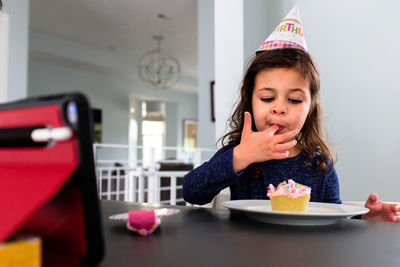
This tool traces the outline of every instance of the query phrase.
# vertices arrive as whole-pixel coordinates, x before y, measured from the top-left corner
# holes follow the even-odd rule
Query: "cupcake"
[[[267,196],[271,199],[272,210],[275,211],[303,212],[307,212],[308,205],[310,198],[311,188],[307,186],[299,184],[290,179],[289,178],[288,182],[285,181],[279,184],[277,188],[276,188],[270,183]]]

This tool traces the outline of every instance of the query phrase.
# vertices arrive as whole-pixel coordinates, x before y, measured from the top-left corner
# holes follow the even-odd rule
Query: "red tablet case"
[[[68,140],[52,143],[42,147],[0,147],[0,242],[3,242],[17,234],[41,236],[43,243],[43,260],[44,266],[66,266],[93,265],[100,261],[103,255],[103,244],[91,141],[91,124],[89,104],[83,95],[73,94],[28,99],[0,106],[0,141],[1,137],[1,129],[12,129],[32,126],[57,128],[62,127],[70,127],[73,131],[73,137]],[[72,125],[68,120],[66,115],[67,103],[76,103],[78,116],[78,122]]]

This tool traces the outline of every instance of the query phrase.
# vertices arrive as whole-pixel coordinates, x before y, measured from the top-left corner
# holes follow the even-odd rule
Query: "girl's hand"
[[[381,201],[378,200],[378,195],[373,193],[372,195],[371,193],[364,206],[370,210],[367,214],[362,215],[362,219],[377,221],[379,221],[400,222],[400,215],[398,212],[400,211],[400,207],[398,204],[394,203],[395,204],[388,203]]]
[[[274,133],[280,128],[277,126],[272,126],[260,132],[253,132],[251,127],[252,123],[250,112],[245,112],[244,117],[244,124],[240,144],[233,149],[233,166],[236,173],[238,173],[252,163],[266,161],[274,159],[282,159],[287,158],[289,154],[289,150],[295,146],[298,142],[294,138],[299,133],[299,129],[292,130],[292,131],[277,135]]]

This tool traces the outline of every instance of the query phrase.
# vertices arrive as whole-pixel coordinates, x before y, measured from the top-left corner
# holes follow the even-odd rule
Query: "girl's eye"
[[[302,100],[296,99],[294,99],[290,98],[289,101],[290,102],[294,104],[297,104],[302,103]]]
[[[262,98],[260,99],[264,102],[271,102],[275,99],[271,97],[272,98]]]

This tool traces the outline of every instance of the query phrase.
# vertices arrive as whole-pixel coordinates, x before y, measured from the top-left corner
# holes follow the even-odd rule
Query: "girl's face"
[[[308,79],[304,79],[296,69],[279,68],[277,69],[269,69],[259,72],[255,78],[255,85],[253,89],[252,100],[253,117],[257,130],[262,131],[276,124],[279,128],[276,134],[284,133],[296,129],[301,130],[304,124],[310,109],[311,103],[310,83]]]

